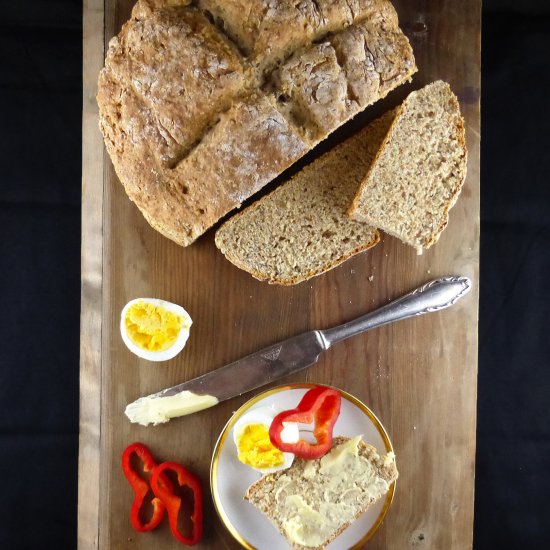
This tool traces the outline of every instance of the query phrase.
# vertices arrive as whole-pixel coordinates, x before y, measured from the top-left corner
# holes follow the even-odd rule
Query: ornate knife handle
[[[431,281],[408,294],[372,312],[334,328],[318,331],[326,349],[336,342],[343,340],[355,335],[392,322],[423,314],[441,310],[454,304],[470,290],[472,285],[471,280],[463,275],[453,277],[446,277]]]

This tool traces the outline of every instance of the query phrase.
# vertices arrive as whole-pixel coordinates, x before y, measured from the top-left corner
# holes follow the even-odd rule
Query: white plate
[[[277,387],[262,393],[245,403],[230,419],[222,431],[214,450],[210,473],[212,494],[215,506],[222,521],[234,537],[247,549],[270,550],[287,550],[289,547],[284,538],[270,521],[252,505],[243,499],[248,487],[259,478],[260,474],[238,460],[232,434],[233,425],[248,410],[259,407],[274,405],[281,410],[295,408],[302,397],[313,385],[301,384],[299,385]],[[364,441],[374,446],[382,455],[393,450],[391,443],[383,426],[373,413],[359,400],[339,389],[342,396],[341,413],[334,427],[334,436],[350,436],[363,435]],[[340,550],[361,547],[374,533],[382,521],[393,498],[395,484],[392,484],[386,497],[373,505],[327,547],[327,550]]]

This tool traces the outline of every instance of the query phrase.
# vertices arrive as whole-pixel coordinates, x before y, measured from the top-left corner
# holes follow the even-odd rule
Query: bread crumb
[[[431,274],[431,272],[428,268],[427,273],[427,274]]]
[[[374,277],[373,275],[372,275],[368,277],[368,279],[371,283],[373,281]]]

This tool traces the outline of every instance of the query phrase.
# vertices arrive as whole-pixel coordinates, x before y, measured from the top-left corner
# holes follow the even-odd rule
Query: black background
[[[4,2],[0,11],[0,153],[0,292],[0,549],[76,548],[78,421],[80,261],[82,7],[80,2],[68,0]],[[550,108],[550,1],[492,1],[484,3],[482,54],[481,270],[479,348],[479,389],[474,548],[548,548],[550,543],[550,262]]]

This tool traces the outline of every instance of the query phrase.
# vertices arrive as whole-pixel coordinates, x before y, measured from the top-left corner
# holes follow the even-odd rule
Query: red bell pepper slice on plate
[[[333,428],[340,413],[341,401],[340,393],[335,389],[317,385],[305,394],[296,408],[284,411],[276,415],[270,426],[269,433],[271,443],[281,451],[295,454],[295,456],[307,459],[315,459],[324,456],[331,448]],[[313,433],[317,441],[314,445],[302,439],[295,443],[286,443],[280,438],[286,422],[314,424]]]

